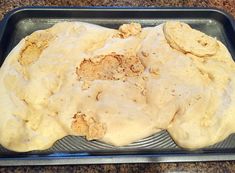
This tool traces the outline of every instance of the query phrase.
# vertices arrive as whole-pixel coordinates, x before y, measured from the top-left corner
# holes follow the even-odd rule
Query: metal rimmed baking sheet
[[[72,8],[44,7],[29,7],[22,8],[9,12],[1,22],[0,27],[0,63],[2,63],[7,55],[16,44],[23,38],[36,30],[48,28],[57,22],[66,21],[80,21],[92,23],[112,28],[116,28],[123,23],[136,22],[140,23],[143,27],[148,26],[154,26],[169,20],[177,20],[189,23],[192,27],[202,31],[209,35],[216,37],[225,44],[233,57],[235,58],[235,30],[233,18],[221,11],[216,9],[180,8]],[[231,135],[225,140],[219,143],[209,147],[194,151],[189,151],[179,148],[174,142],[165,130],[156,134],[124,147],[116,147],[97,141],[87,141],[82,137],[68,136],[56,142],[50,149],[42,151],[35,151],[24,153],[18,153],[12,152],[0,147],[0,165],[41,165],[80,164],[115,163],[152,162],[163,162],[196,161],[221,160],[235,160],[235,135]]]

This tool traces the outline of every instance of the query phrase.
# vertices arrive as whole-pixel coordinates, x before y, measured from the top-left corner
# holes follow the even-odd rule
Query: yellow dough
[[[168,131],[178,145],[185,148],[193,149],[211,145],[222,140],[235,131],[235,107],[234,103],[235,95],[235,66],[230,54],[224,45],[215,39],[199,31],[192,29],[188,24],[173,21],[153,27],[141,28],[140,24],[134,23],[121,25],[119,30],[111,29],[91,24],[79,22],[65,22],[59,23],[48,29],[36,31],[22,40],[11,52],[7,57],[0,70],[0,144],[8,149],[21,152],[35,150],[43,150],[52,146],[54,142],[68,135],[84,136],[88,140],[99,140],[117,146],[127,145],[165,129]]]

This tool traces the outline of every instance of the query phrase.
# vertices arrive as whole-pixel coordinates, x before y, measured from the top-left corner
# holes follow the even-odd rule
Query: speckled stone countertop
[[[157,163],[143,164],[114,164],[92,165],[87,165],[47,166],[39,166],[5,167],[0,167],[0,172],[8,173],[17,172],[72,172],[86,172],[90,173],[93,172],[97,173],[110,172],[135,172],[133,173],[142,172],[214,172],[222,172],[220,173],[229,172],[235,172],[235,161],[228,161],[224,162],[203,162],[181,163],[163,163],[155,164]],[[214,7],[222,9],[226,11],[235,17],[235,0],[37,0],[0,0],[0,20],[3,18],[5,13],[10,10],[17,7],[28,6],[143,6],[148,7],[171,6],[179,6],[202,7]]]

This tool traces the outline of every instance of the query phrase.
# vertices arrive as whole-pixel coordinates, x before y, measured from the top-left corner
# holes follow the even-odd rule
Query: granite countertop
[[[0,172],[62,172],[89,172],[87,173],[96,172],[137,172],[235,172],[235,161],[227,161],[223,162],[203,162],[181,163],[161,163],[139,164],[113,164],[91,165],[87,165],[47,166],[33,166],[11,167],[0,167]],[[214,7],[222,9],[226,11],[235,17],[235,0],[131,0],[67,0],[42,0],[38,1],[34,0],[0,0],[0,20],[3,18],[5,13],[10,10],[17,7],[28,6],[143,6],[148,7],[171,6],[180,6],[203,7]]]

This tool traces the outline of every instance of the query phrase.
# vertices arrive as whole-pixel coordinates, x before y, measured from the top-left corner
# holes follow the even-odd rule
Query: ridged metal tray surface
[[[235,34],[234,19],[224,12],[216,9],[180,8],[90,8],[86,8],[30,7],[25,7],[9,12],[0,23],[0,63],[2,63],[7,55],[16,44],[23,38],[36,30],[48,28],[57,22],[66,21],[80,21],[92,23],[112,28],[116,28],[123,23],[135,22],[139,22],[143,27],[148,26],[154,26],[169,20],[177,20],[189,23],[192,27],[202,31],[216,38],[224,43],[230,51],[231,55],[235,58]],[[24,153],[18,153],[10,151],[0,146],[0,165],[50,165],[73,164],[90,164],[113,163],[155,162],[199,161],[222,160],[235,160],[235,135],[231,135],[223,141],[212,146],[194,151],[189,151],[179,148],[174,142],[166,131],[162,131],[151,136],[124,147],[116,147],[97,141],[88,141],[82,137],[68,136],[58,141],[49,149],[42,151],[35,151]]]

